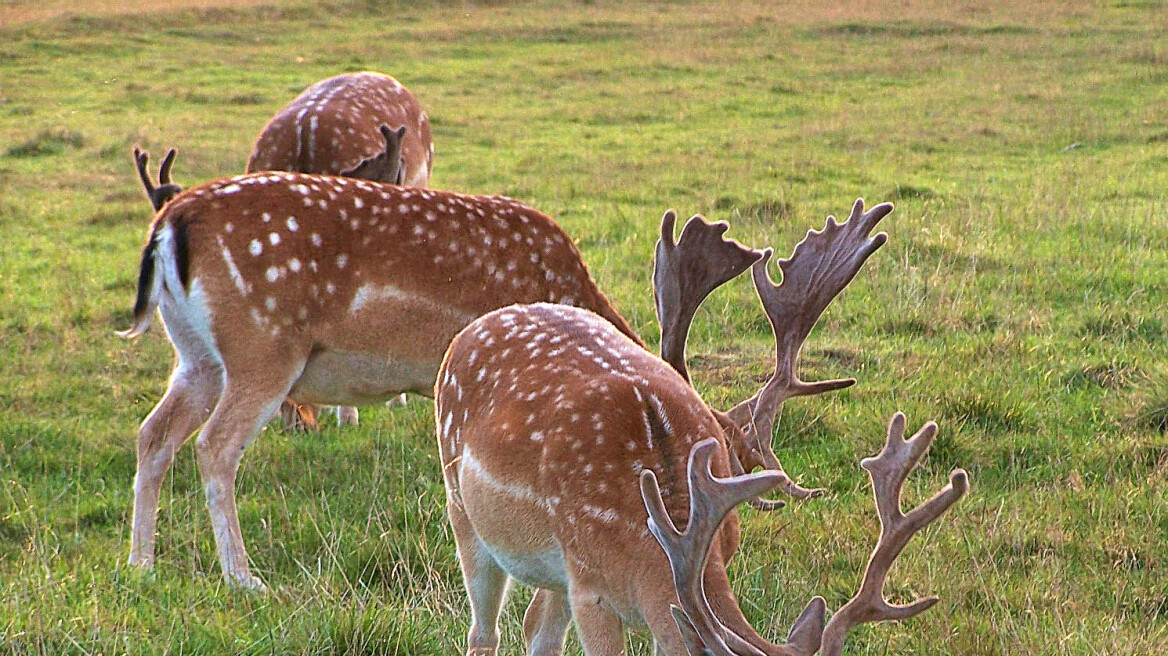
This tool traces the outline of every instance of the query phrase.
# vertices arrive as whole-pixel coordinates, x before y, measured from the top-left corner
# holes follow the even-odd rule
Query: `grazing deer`
[[[233,584],[258,587],[261,581],[251,575],[236,512],[234,483],[242,453],[287,396],[304,403],[355,404],[379,402],[405,391],[431,396],[442,356],[455,334],[479,315],[510,304],[545,301],[583,306],[608,319],[631,340],[640,341],[593,282],[572,240],[547,216],[508,198],[470,196],[335,177],[266,171],[223,179],[188,189],[168,201],[154,219],[141,261],[133,325],[121,335],[131,338],[147,330],[158,307],[177,357],[167,392],[140,427],[130,563],[150,568],[154,559],[154,536],[160,486],[177,449],[203,425],[195,446],[224,575]]]
[[[423,186],[428,185],[432,164],[433,148],[428,119],[413,95],[392,77],[375,73],[354,73],[327,79],[306,90],[272,119],[258,137],[245,171],[274,170],[337,175],[402,185]],[[168,151],[160,167],[158,187],[153,186],[146,169],[149,154],[135,147],[134,156],[139,175],[155,211],[183,188],[169,179],[176,150]],[[289,400],[281,406],[280,413],[285,425],[298,429],[316,429],[318,407]],[[359,420],[358,408],[347,406],[336,408],[338,423],[356,425]],[[404,403],[404,393],[389,404]],[[389,127],[385,120],[400,125],[396,130]]]
[[[712,513],[689,472],[712,472],[721,478],[757,463],[743,463],[743,451],[770,451],[769,444],[751,444],[738,424],[707,406],[689,383],[684,364],[685,331],[702,298],[734,272],[753,252],[721,240],[725,225],[691,221],[676,244],[672,239],[674,216],[666,214],[654,279],[667,359],[661,360],[597,315],[577,308],[542,304],[506,307],[475,320],[454,339],[443,361],[435,391],[437,437],[447,493],[447,504],[472,611],[467,654],[493,654],[499,645],[497,623],[508,576],[538,588],[523,621],[529,655],[559,654],[569,622],[574,621],[586,654],[622,654],[624,625],[648,626],[660,654],[739,654],[812,653],[819,644],[823,618],[822,600],[813,603],[798,622],[789,647],[767,643],[751,627],[737,607],[724,566],[737,547],[740,533],[731,507],[779,485],[796,496],[810,496],[779,469],[733,481],[733,503]],[[776,288],[765,271],[770,252],[754,256],[754,281],[776,333],[776,375],[741,410],[755,435],[772,422],[779,403],[791,396],[842,387],[851,382],[803,383],[794,373],[801,344],[824,309],[887,237],[867,235],[892,208],[884,203],[866,213],[860,200],[843,226],[830,217],[823,231],[812,231],[780,265],[784,281]],[[668,559],[651,537],[636,477],[648,475],[645,498],[662,542],[670,545],[665,513],[683,520],[686,503],[698,504],[683,540],[692,540],[687,552],[671,547]],[[930,501],[928,518],[917,511],[870,570],[874,577],[887,568],[909,534],[944,510]],[[841,639],[851,620],[841,619],[833,629]],[[673,620],[679,597],[687,622]],[[668,575],[672,561],[681,578],[675,586]],[[836,617],[881,617],[851,610]],[[958,493],[945,493],[949,504],[965,489],[962,474]],[[691,459],[698,465],[686,468],[686,457],[702,442]],[[695,561],[698,567],[687,574],[681,566]],[[712,626],[721,643],[707,635]],[[911,448],[918,459],[924,446]]]
[[[344,74],[323,80],[309,87],[276,114],[258,136],[245,171],[277,170],[356,177],[417,187],[427,186],[432,172],[433,146],[428,118],[413,94],[391,76],[373,72]],[[389,147],[392,135],[396,135],[398,156],[393,158]],[[408,128],[404,136],[397,129],[402,127]]]
[[[307,88],[273,117],[258,136],[245,171],[277,170],[353,177],[394,184],[422,187],[429,185],[434,150],[428,118],[413,94],[391,76],[373,72],[343,74],[323,80]],[[286,402],[279,411],[285,425],[297,429],[316,429],[318,409],[315,405]],[[346,406],[335,409],[339,424],[357,425],[359,418],[357,407]],[[405,403],[404,393],[389,405]]]

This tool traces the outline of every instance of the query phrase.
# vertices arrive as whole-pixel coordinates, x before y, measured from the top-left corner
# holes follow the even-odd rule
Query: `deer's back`
[[[335,175],[382,151],[385,142],[377,128],[383,123],[395,129],[404,125],[407,131],[402,141],[402,157],[407,162],[408,186],[424,186],[428,182],[433,147],[429,119],[412,93],[392,77],[378,73],[365,72],[341,75],[324,80],[308,88],[273,117],[258,137],[246,171],[278,170]]]
[[[600,564],[642,553],[645,562],[663,567],[656,575],[670,576],[658,547],[646,529],[647,514],[640,500],[639,475],[645,467],[656,471],[670,515],[683,524],[688,507],[686,459],[693,443],[721,435],[719,425],[696,393],[671,367],[594,314],[576,308],[539,304],[504,308],[474,321],[454,339],[439,375],[436,392],[440,450],[449,488],[457,491],[478,534],[501,550],[523,550],[515,535],[535,545],[555,544],[570,562],[598,564],[596,571],[618,576],[603,586],[614,591],[627,589],[638,577]],[[729,474],[724,456],[717,464],[719,476]],[[532,548],[529,558],[544,557]]]

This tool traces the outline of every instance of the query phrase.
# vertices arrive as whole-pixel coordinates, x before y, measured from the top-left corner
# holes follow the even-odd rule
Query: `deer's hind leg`
[[[223,385],[223,371],[218,362],[208,358],[192,364],[184,363],[180,354],[180,361],[172,374],[166,394],[144,421],[139,430],[137,452],[137,471],[134,482],[134,502],[129,563],[147,569],[153,566],[155,537],[160,490],[166,474],[178,450],[200,425],[206,421],[219,400]]]
[[[307,354],[295,354],[274,344],[263,350],[252,341],[247,359],[224,358],[228,363],[225,389],[196,442],[198,461],[223,573],[229,584],[263,589],[263,582],[251,575],[239,523],[235,494],[235,481],[244,450],[251,443],[274,414],[303,370]],[[233,370],[231,362],[237,363]]]
[[[567,597],[564,593],[546,589],[538,589],[524,614],[523,627],[529,656],[558,656],[562,653],[567,631],[572,619]]]
[[[468,635],[467,656],[493,656],[497,651],[499,639],[498,620],[507,587],[507,575],[490,554],[475,532],[467,516],[459,504],[450,499],[448,494],[448,512],[455,537],[458,554],[472,613],[472,622]]]

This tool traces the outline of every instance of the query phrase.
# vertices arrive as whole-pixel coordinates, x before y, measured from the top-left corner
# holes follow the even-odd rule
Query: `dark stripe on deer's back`
[[[650,437],[654,447],[660,455],[661,461],[661,471],[657,473],[663,481],[662,489],[675,493],[679,492],[674,474],[678,465],[671,438],[662,418],[658,412],[649,392],[643,392],[643,406],[650,432]]]

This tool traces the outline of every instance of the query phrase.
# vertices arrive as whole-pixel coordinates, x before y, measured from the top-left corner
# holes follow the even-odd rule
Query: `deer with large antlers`
[[[633,341],[638,338],[595,285],[571,239],[547,216],[508,198],[470,196],[335,177],[267,171],[218,180],[186,190],[168,201],[154,220],[142,255],[133,324],[123,335],[130,338],[145,332],[157,307],[178,357],[166,393],[140,428],[130,563],[151,567],[160,486],[178,448],[202,425],[196,447],[223,573],[233,585],[260,586],[250,572],[236,510],[234,483],[243,452],[287,396],[300,402],[354,405],[381,401],[405,391],[431,396],[441,357],[455,334],[476,317],[509,304],[542,301],[578,305],[603,316]]]
[[[819,643],[815,603],[797,626],[790,648],[765,642],[746,622],[729,587],[724,566],[739,544],[738,524],[730,510],[741,500],[755,500],[777,485],[796,496],[810,496],[783,473],[759,427],[771,425],[779,403],[791,396],[841,388],[852,381],[801,382],[795,374],[798,351],[820,314],[887,237],[867,235],[892,208],[884,203],[865,213],[859,200],[843,226],[830,217],[823,231],[811,231],[788,260],[780,262],[784,282],[776,288],[765,271],[769,256],[721,239],[727,226],[692,219],[674,243],[672,212],[665,217],[654,279],[666,358],[662,360],[594,314],[575,308],[542,304],[503,308],[474,321],[456,337],[445,356],[435,391],[437,436],[447,492],[447,505],[473,614],[467,654],[493,654],[498,645],[497,621],[508,577],[539,588],[522,622],[530,655],[558,654],[572,620],[588,655],[623,653],[623,625],[647,626],[662,654],[701,653],[705,627],[714,626],[723,645],[735,654],[810,653]],[[747,430],[703,402],[689,382],[684,361],[686,331],[703,297],[753,262],[755,282],[777,335],[776,373],[759,394],[742,405]],[[654,508],[679,519],[694,493],[686,457],[703,440],[710,440],[698,460],[721,479],[773,459],[773,471],[745,477],[741,495],[715,518],[704,505],[688,526],[709,525],[686,553],[699,561],[687,580],[700,582],[688,588],[670,583],[670,561],[651,537],[636,477],[651,471],[657,495]],[[680,593],[681,607],[690,621],[674,622]],[[673,527],[655,513],[656,525]]]

